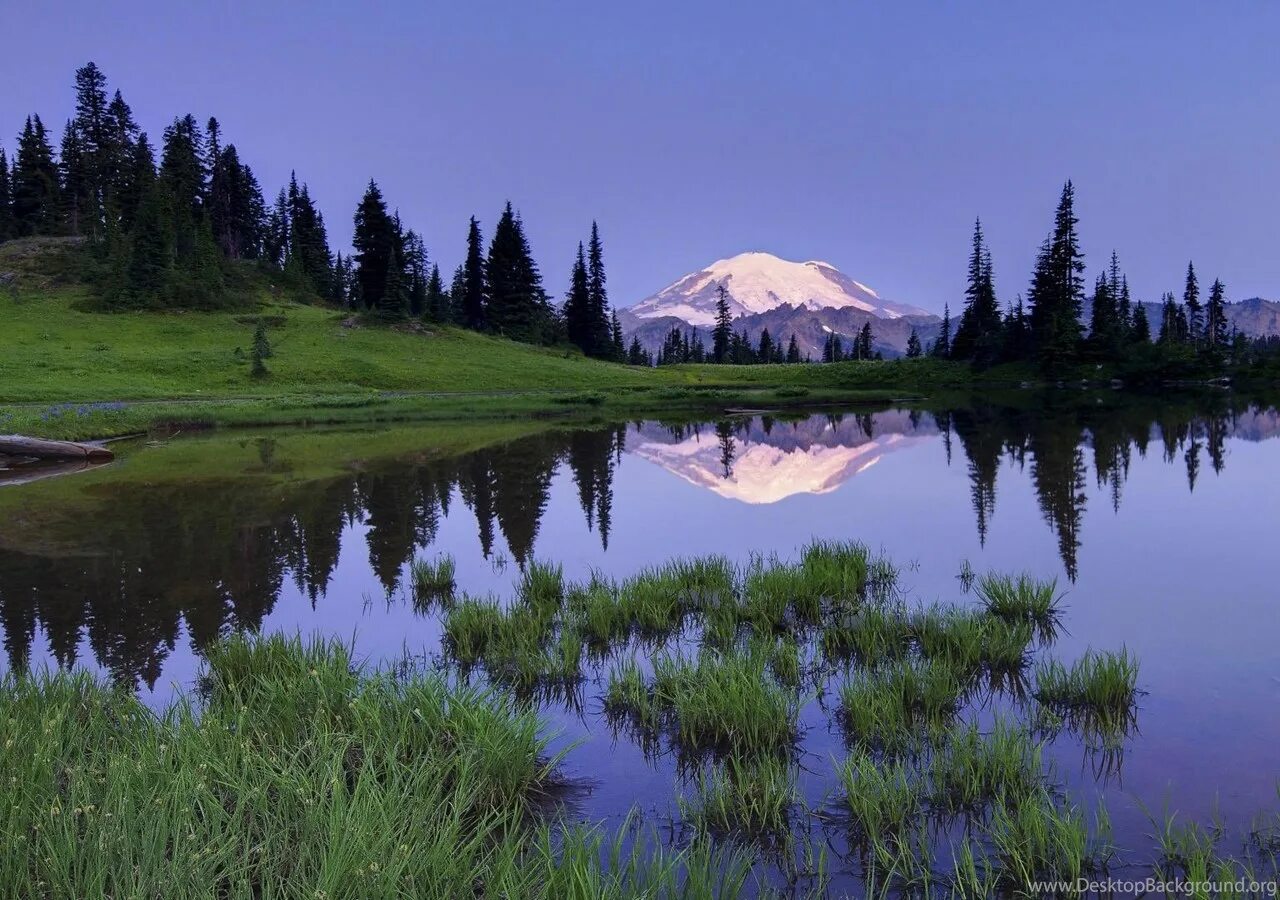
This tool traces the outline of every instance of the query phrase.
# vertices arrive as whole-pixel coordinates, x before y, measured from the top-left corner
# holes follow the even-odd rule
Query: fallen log
[[[15,435],[0,435],[0,456],[23,457],[44,460],[76,460],[98,462],[105,462],[114,458],[113,452],[101,446],[74,442],[46,440]]]

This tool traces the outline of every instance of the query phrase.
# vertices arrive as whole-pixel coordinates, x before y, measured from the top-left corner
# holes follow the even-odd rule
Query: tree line
[[[256,176],[214,117],[202,124],[191,114],[178,117],[163,132],[158,153],[119,90],[108,95],[106,75],[91,61],[74,72],[75,111],[64,127],[58,150],[38,113],[26,118],[11,162],[0,146],[0,241],[31,236],[67,236],[85,239],[93,252],[92,280],[103,308],[219,308],[247,302],[243,262],[268,271],[274,283],[300,299],[327,303],[390,321],[420,319],[499,334],[519,341],[542,344],[571,343],[590,356],[626,362],[621,328],[608,300],[603,245],[596,222],[585,244],[579,243],[563,305],[552,300],[532,253],[521,216],[507,203],[485,247],[477,218],[468,223],[465,257],[447,282],[417,233],[406,226],[372,179],[353,214],[352,254],[333,253],[326,223],[307,186],[294,173],[269,204]]]
[[[1091,293],[1086,291],[1084,255],[1080,248],[1073,182],[1067,181],[1061,191],[1052,229],[1038,250],[1025,303],[1021,295],[1003,308],[996,295],[991,254],[979,220],[975,221],[962,312],[954,328],[948,304],[937,340],[927,349],[931,356],[969,362],[979,369],[1004,362],[1029,361],[1049,372],[1060,372],[1072,364],[1140,361],[1160,367],[1213,367],[1244,363],[1269,350],[1270,341],[1253,341],[1227,326],[1225,284],[1216,278],[1203,302],[1193,262],[1189,262],[1181,302],[1171,293],[1163,294],[1158,332],[1154,336],[1146,305],[1135,300],[1114,250],[1105,270],[1097,275]],[[909,356],[926,352],[913,333]]]

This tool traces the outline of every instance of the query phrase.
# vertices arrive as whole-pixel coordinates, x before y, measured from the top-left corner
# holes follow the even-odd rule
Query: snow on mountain
[[[749,252],[716,262],[704,269],[686,276],[629,309],[636,318],[647,319],[670,316],[698,326],[708,327],[714,324],[717,289],[722,284],[728,293],[730,310],[734,318],[767,312],[784,305],[811,310],[853,308],[883,319],[895,319],[905,316],[930,316],[929,312],[907,305],[885,300],[869,287],[846,276],[829,263],[821,261],[792,262],[764,252]]]

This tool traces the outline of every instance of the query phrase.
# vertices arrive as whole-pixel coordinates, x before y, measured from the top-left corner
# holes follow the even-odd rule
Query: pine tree
[[[92,218],[93,205],[90,197],[84,143],[73,121],[67,121],[60,146],[58,167],[60,174],[59,195],[63,205],[62,216],[67,234],[82,235],[82,223],[87,224]]]
[[[13,236],[13,229],[11,195],[11,184],[8,163],[3,148],[0,146],[0,242],[8,239]]]
[[[1226,318],[1225,297],[1225,287],[1220,279],[1215,279],[1211,289],[1206,308],[1205,333],[1204,338],[1206,343],[1214,353],[1224,352],[1228,346],[1228,334]]]
[[[603,250],[597,223],[593,220],[587,254],[587,317],[589,324],[588,346],[583,351],[601,356],[608,356],[612,349],[617,359],[621,354],[612,339],[610,311],[607,295],[607,282],[603,261]]]
[[[540,274],[533,260],[521,221],[508,201],[495,228],[485,265],[485,277],[488,293],[485,315],[489,328],[514,340],[533,343],[540,342],[546,335],[548,313],[546,297],[541,284]]]
[[[478,220],[473,216],[470,220],[467,241],[467,250],[462,269],[462,279],[459,286],[455,278],[455,286],[452,292],[454,305],[458,309],[462,324],[469,328],[478,330],[486,327],[486,293],[485,266],[481,246],[481,234]]]
[[[1064,185],[1056,212],[1054,230],[1042,247],[1038,255],[1029,294],[1031,339],[1039,362],[1047,369],[1054,370],[1075,359],[1081,335],[1080,316],[1083,304],[1082,276],[1084,263],[1076,228],[1078,222],[1074,213],[1074,187],[1069,179]]]
[[[802,360],[798,345],[796,334],[793,332],[789,340],[785,358],[785,362],[789,364],[799,364]]]
[[[398,288],[399,273],[392,275],[391,268],[399,268],[399,260],[394,260],[396,237],[393,223],[380,190],[374,180],[370,181],[355,214],[353,244],[355,252],[355,272],[353,281],[366,309],[393,310],[399,307],[399,298],[393,296],[388,303],[385,296],[388,285]]]
[[[940,328],[939,335],[932,348],[932,355],[939,358],[949,358],[951,354],[951,319],[949,311],[949,305],[944,304],[944,314]]]
[[[768,363],[772,361],[774,354],[774,343],[770,334],[767,328],[763,328],[759,340],[757,355],[761,363]]]
[[[167,283],[172,261],[169,197],[156,180],[145,191],[136,213],[132,230],[125,281],[129,300],[136,304],[148,305],[157,302]]]
[[[1114,355],[1116,340],[1121,331],[1118,319],[1118,306],[1112,288],[1113,282],[1105,274],[1100,274],[1096,281],[1092,299],[1090,333],[1090,342],[1100,357],[1107,358]]]
[[[611,351],[610,359],[621,362],[625,357],[625,350],[623,330],[616,311],[612,311],[610,317]]]
[[[1149,324],[1145,304],[1139,302],[1132,312],[1132,322],[1130,330],[1130,342],[1144,344],[1149,342],[1151,337]]]
[[[1179,341],[1178,324],[1178,309],[1172,293],[1167,293],[1162,297],[1161,312],[1161,322],[1158,334],[1158,344],[1165,346],[1169,346]]]
[[[634,366],[648,366],[650,363],[648,356],[640,342],[639,337],[634,335],[627,356],[627,363]]]
[[[983,236],[980,220],[975,220],[965,298],[965,305],[954,337],[950,342],[950,357],[957,359],[976,360],[980,356],[985,359],[993,355],[993,348],[1002,326],[999,304],[995,294],[991,257]]]
[[[712,339],[712,354],[714,362],[722,364],[729,362],[732,333],[731,318],[728,293],[724,285],[720,283],[717,287],[716,312],[716,323],[713,330]]]
[[[252,348],[252,364],[251,375],[256,378],[266,377],[269,373],[264,360],[272,355],[264,324],[260,320],[255,330]]]
[[[379,315],[384,319],[391,321],[404,319],[409,315],[410,309],[409,293],[406,281],[406,272],[397,248],[398,241],[393,241],[386,267],[385,283],[375,307]]]
[[[857,349],[856,354],[858,359],[863,360],[869,360],[873,358],[873,337],[870,322],[866,322],[863,326],[857,338]]]
[[[75,71],[76,110],[74,118],[68,127],[68,132],[74,133],[75,155],[62,160],[63,169],[72,185],[63,198],[69,213],[68,223],[73,234],[83,233],[95,239],[103,235],[112,159],[116,156],[110,110],[107,98],[105,76],[92,61]]]
[[[590,354],[594,347],[594,327],[591,311],[591,301],[587,268],[583,244],[579,242],[576,258],[571,271],[570,287],[567,293],[563,311],[566,333],[569,341],[578,347],[586,354]]]
[[[1183,306],[1185,310],[1187,325],[1187,339],[1193,344],[1200,344],[1204,338],[1202,309],[1199,297],[1198,281],[1195,273],[1193,264],[1189,261],[1183,297]]]
[[[922,348],[921,343],[915,328],[913,328],[908,339],[906,350],[906,357],[912,359],[919,358],[922,354]]]
[[[429,315],[435,321],[448,324],[453,318],[450,306],[450,298],[444,287],[438,265],[433,264],[428,278],[426,290],[426,302]]]
[[[23,131],[20,135],[11,177],[11,202],[14,236],[56,233],[59,229],[60,211],[58,170],[44,125],[37,114],[26,119]]]

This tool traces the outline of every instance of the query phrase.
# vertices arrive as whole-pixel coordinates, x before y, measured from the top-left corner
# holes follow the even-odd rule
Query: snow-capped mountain
[[[723,284],[729,295],[729,307],[734,318],[767,312],[785,304],[809,309],[854,308],[884,319],[895,319],[905,316],[930,316],[929,312],[908,305],[885,300],[869,287],[850,278],[828,263],[820,261],[792,262],[764,252],[747,252],[714,263],[704,269],[686,276],[630,308],[631,313],[641,319],[671,316],[702,328],[714,325],[717,288]]]
[[[688,275],[633,306],[618,311],[628,342],[634,335],[648,351],[656,351],[671,328],[698,327],[706,337],[714,322],[718,287],[724,285],[736,330],[746,330],[753,343],[766,328],[775,339],[785,341],[795,334],[802,354],[819,359],[828,334],[835,333],[848,345],[864,324],[871,323],[874,348],[891,357],[903,354],[912,329],[924,342],[935,337],[941,319],[927,311],[880,297],[872,288],[852,279],[823,261],[792,262],[764,252],[749,252],[719,261]]]

